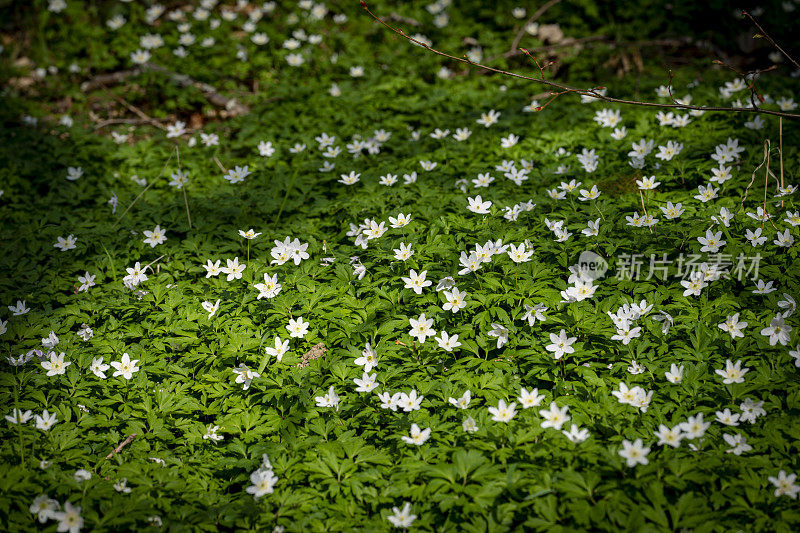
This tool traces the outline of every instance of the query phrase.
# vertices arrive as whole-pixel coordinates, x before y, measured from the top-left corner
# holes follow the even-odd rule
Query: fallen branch
[[[508,53],[518,51],[519,44],[528,27],[536,21],[553,6],[561,2],[561,0],[550,0],[539,8],[528,20],[516,34]]]
[[[142,110],[126,101],[125,99],[115,94],[110,91],[104,86],[104,90],[111,96],[121,104],[134,113],[138,116],[145,122],[155,126],[161,129],[166,130],[166,126],[162,124],[145,113]]]
[[[137,435],[138,434],[134,433],[130,435],[120,444],[111,452],[106,456],[106,459],[110,459],[116,454],[120,453],[123,448],[132,442]]]
[[[415,19],[403,16],[395,12],[391,12],[389,16],[390,19],[396,22],[400,22],[406,24],[416,27],[421,26],[421,23]]]
[[[440,51],[421,41],[409,36],[402,30],[394,27],[378,17],[370,10],[365,1],[361,0],[361,6],[371,17],[391,31],[427,50],[441,56],[485,70],[511,77],[527,80],[560,90],[556,95],[571,93],[592,97],[598,100],[614,103],[645,107],[692,110],[763,114],[796,119],[800,119],[800,114],[763,109],[759,107],[727,107],[699,106],[687,104],[649,102],[610,97],[600,92],[604,87],[584,89],[546,79],[543,75],[538,78],[524,75],[473,62],[464,57],[459,57]],[[527,51],[523,49],[523,54]]]
[[[115,119],[111,119],[101,120],[94,126],[94,130],[96,131],[103,128],[114,125],[126,124],[127,125],[138,125],[146,123],[151,123],[151,121],[139,118],[117,118]]]
[[[165,75],[174,83],[182,87],[193,87],[201,91],[208,102],[215,106],[224,108],[231,117],[248,113],[249,109],[235,98],[229,98],[221,94],[211,85],[195,80],[187,75],[175,72],[154,63],[146,63],[137,68],[98,75],[82,84],[81,91],[86,92],[105,86],[123,83],[130,78],[146,72],[157,72]]]

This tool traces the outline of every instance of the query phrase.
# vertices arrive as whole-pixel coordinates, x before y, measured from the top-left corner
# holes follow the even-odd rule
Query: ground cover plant
[[[612,8],[590,2],[369,2],[370,11],[414,40],[392,33],[355,2],[90,2],[51,0],[2,6],[0,169],[1,276],[0,361],[0,529],[11,531],[341,531],[429,530],[444,531],[794,531],[797,527],[800,344],[795,300],[800,295],[798,174],[797,66],[727,5],[706,18],[715,35],[700,40],[698,8],[678,2],[656,18],[639,3]],[[496,76],[432,53],[429,47],[500,68],[593,89],[593,94],[554,94],[527,80]],[[751,11],[780,46],[796,2]],[[646,102],[745,109],[739,113],[643,107],[601,101],[601,95]],[[516,35],[540,66],[513,47]],[[749,111],[755,105],[786,117]]]

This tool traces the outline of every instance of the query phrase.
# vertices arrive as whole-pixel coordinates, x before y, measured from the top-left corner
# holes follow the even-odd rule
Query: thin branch
[[[540,7],[528,20],[517,33],[508,52],[512,52],[517,50],[522,38],[527,30],[527,28],[537,20],[552,7],[562,1],[560,0],[550,0]]]
[[[541,78],[531,77],[473,62],[465,58],[458,57],[438,50],[414,38],[407,35],[401,30],[390,25],[375,15],[369,8],[364,0],[360,4],[366,12],[375,20],[393,32],[431,52],[444,57],[496,73],[511,77],[527,80],[575,94],[594,97],[596,99],[608,102],[645,107],[727,112],[764,114],[796,119],[800,119],[800,114],[789,113],[758,108],[697,106],[688,104],[674,104],[638,101],[609,97],[598,91],[603,88],[583,89]]]
[[[743,10],[742,13],[744,16],[748,17],[759,30],[764,38],[768,40],[769,43],[783,54],[787,58],[800,70],[800,63],[791,56],[771,38],[767,32],[763,28],[755,19],[749,12]]]
[[[138,434],[134,433],[130,435],[120,444],[111,452],[106,456],[106,459],[110,459],[116,454],[120,453],[124,447],[130,444],[137,435]]]

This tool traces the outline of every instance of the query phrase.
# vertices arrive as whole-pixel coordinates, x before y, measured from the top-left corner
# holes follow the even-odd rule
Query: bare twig
[[[742,113],[764,114],[796,119],[800,118],[800,114],[789,113],[758,108],[740,107],[725,107],[699,106],[688,104],[674,104],[638,101],[611,97],[598,92],[604,87],[588,89],[583,89],[541,78],[531,77],[473,62],[465,58],[458,57],[438,50],[406,34],[400,29],[394,27],[379,18],[370,10],[365,1],[361,0],[361,4],[363,8],[371,17],[391,31],[435,54],[489,71],[507,76],[531,81],[569,93],[574,93],[579,95],[590,96],[596,99],[609,102],[643,107],[664,108]]]
[[[130,435],[111,452],[106,456],[106,459],[110,459],[116,454],[120,453],[124,447],[131,443],[138,434],[134,433]]]
[[[750,13],[746,11],[742,11],[742,14],[750,19],[753,23],[759,30],[761,34],[772,46],[778,50],[787,58],[800,70],[800,63],[796,60],[790,55],[772,39],[769,35]]]
[[[115,118],[111,119],[100,120],[94,127],[95,131],[109,126],[123,124],[131,125],[135,125],[147,123],[152,123],[151,121],[139,118]]]
[[[527,30],[527,28],[537,20],[553,6],[561,2],[561,0],[549,0],[536,11],[520,29],[515,36],[508,52],[509,53],[517,50],[522,38]]]
[[[588,43],[592,43],[592,46],[607,46],[611,48],[633,48],[656,47],[664,47],[693,46],[702,50],[706,49],[702,45],[692,42],[686,39],[661,39],[638,41],[622,42],[613,40],[604,35],[591,35],[579,38],[568,38],[561,42],[543,46],[528,50],[532,53],[549,53],[563,48],[578,47],[582,47]],[[502,54],[502,57],[509,58],[517,56],[523,53],[519,48],[513,51],[509,50]],[[486,60],[488,63],[499,56],[495,56]]]
[[[124,82],[131,77],[137,76],[144,71],[140,68],[134,68],[136,69],[118,71],[109,73],[99,74],[95,76],[91,79],[81,84],[81,92],[87,92],[109,85],[116,85]]]

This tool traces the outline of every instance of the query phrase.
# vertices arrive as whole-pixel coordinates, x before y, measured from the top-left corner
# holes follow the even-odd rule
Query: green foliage
[[[28,48],[9,46],[61,71],[36,83],[34,94],[10,89],[0,99],[0,218],[3,357],[33,357],[23,365],[0,364],[0,400],[11,417],[14,410],[55,413],[58,422],[45,432],[32,423],[0,425],[0,530],[56,529],[52,520],[42,527],[28,508],[39,494],[81,507],[85,531],[144,529],[158,517],[169,530],[387,531],[392,508],[410,501],[416,529],[444,531],[647,531],[792,530],[800,520],[793,499],[775,496],[770,476],[798,471],[800,396],[792,350],[798,329],[797,314],[787,317],[793,344],[772,343],[762,334],[787,296],[800,297],[797,248],[773,245],[779,230],[798,238],[798,227],[783,220],[798,209],[792,195],[776,199],[771,177],[765,201],[762,168],[739,211],[766,138],[777,141],[779,122],[767,116],[760,131],[742,127],[751,117],[705,113],[683,128],[660,127],[651,108],[619,108],[628,137],[617,141],[591,120],[603,106],[564,96],[538,114],[521,111],[538,88],[522,82],[469,75],[439,80],[440,59],[391,36],[365,16],[355,2],[335,9],[349,21],[285,20],[297,6],[280,5],[273,19],[258,22],[271,41],[260,49],[228,21],[214,29],[191,23],[216,43],[179,60],[171,54],[180,34],[172,21],[149,26],[139,3],[71,1],[60,15],[38,7],[14,12],[18,26],[36,25]],[[131,137],[119,144],[95,129],[89,113],[106,92],[81,93],[82,76],[67,73],[71,61],[100,72],[126,68],[142,34],[161,33],[168,45],[154,51],[155,60],[232,95],[240,95],[251,111],[245,116],[203,123],[202,133],[219,135],[219,145],[205,147],[196,130],[174,139],[150,125],[111,127]],[[775,282],[778,292],[757,295],[753,275],[712,280],[699,296],[687,295],[673,269],[667,278],[647,277],[650,257],[700,254],[699,238],[712,226],[723,234],[726,255],[761,253],[758,279]],[[449,11],[450,25],[437,29],[424,5],[402,11],[422,21],[424,33],[447,50],[466,51],[462,36],[478,36],[486,55],[503,52],[520,21],[510,16],[511,4],[469,1]],[[576,37],[642,22],[647,35],[693,28],[685,18],[647,20],[656,3],[611,5],[565,1],[549,14]],[[165,123],[215,110],[199,90],[179,88],[164,76],[147,72],[110,91]],[[564,303],[570,268],[587,249],[608,260],[610,269],[586,300]],[[726,104],[717,88],[729,75],[688,67],[675,80],[676,97],[691,91],[695,103]],[[731,136],[747,148],[711,203],[694,199],[719,165],[708,156]],[[498,240],[534,250],[530,261],[518,263],[499,253],[474,273],[460,274],[459,254]],[[712,424],[704,436],[674,447],[655,444],[660,424],[672,427],[701,412]],[[630,167],[629,144],[643,138],[684,143],[673,160],[648,159],[644,171]],[[644,300],[654,308],[637,322],[641,336],[623,345],[608,314]],[[462,344],[452,352],[411,338],[409,321],[423,314]],[[549,402],[569,407],[570,423],[589,431],[588,439],[577,443],[541,422]],[[290,68],[282,44],[299,27],[324,36],[321,47],[304,46],[305,64]],[[387,223],[401,212],[412,221],[358,247],[348,232],[366,219]],[[63,374],[47,376],[36,352],[53,331],[69,364]],[[785,184],[797,183],[799,135],[795,123],[783,122]],[[713,419],[724,408],[738,414],[746,398],[763,402],[764,416],[731,429]],[[377,389],[367,394],[354,391],[364,370],[354,363],[369,343],[377,352]],[[276,265],[273,242],[289,236],[307,244],[310,258]],[[618,95],[652,94],[665,79],[649,62],[641,80],[616,87]],[[265,352],[298,316],[310,325],[279,360]],[[124,352],[139,363],[131,378],[93,375],[92,361],[119,362]],[[419,410],[383,409],[376,393],[414,391],[424,397]],[[256,498],[246,491],[267,455],[278,480],[273,492]],[[622,382],[654,393],[645,410],[622,404],[612,395]],[[451,276],[466,296],[464,309],[448,312],[436,281]],[[205,264],[235,258],[247,265],[240,279],[206,276]],[[345,144],[374,137],[378,128],[391,134],[376,154],[349,155]],[[618,453],[625,439],[649,446],[649,463],[630,467]],[[518,187],[494,167],[505,159],[532,164],[528,179]],[[723,384],[718,374],[730,359],[750,368],[742,383]],[[574,352],[556,360],[548,346],[560,331],[576,339]],[[570,59],[575,77],[597,71],[601,53]],[[640,279],[626,279],[619,259],[636,253],[645,259]],[[73,127],[56,125],[55,110],[61,98],[73,98]],[[502,400],[520,409],[507,424],[493,420],[488,410]],[[792,79],[777,77],[764,83],[774,99],[791,96]],[[323,157],[315,139],[324,130],[344,152],[336,158]],[[400,278],[424,270],[433,284],[416,295]],[[718,326],[735,313],[747,324],[743,338],[734,338]],[[601,159],[597,171],[585,173],[574,156],[594,148]],[[753,450],[734,456],[723,434],[744,434]],[[480,195],[494,204],[486,216],[468,212],[466,197]],[[643,208],[661,220],[650,230],[625,220]],[[265,274],[276,275],[282,289],[273,297],[258,297]],[[521,409],[520,388],[543,394],[542,406]],[[406,443],[412,423],[432,433],[421,447]],[[223,180],[226,170],[247,164],[251,173],[241,184]],[[152,247],[142,241],[156,223],[166,230],[166,242]],[[131,289],[124,281],[137,261],[149,279]],[[583,183],[559,201],[548,192],[562,181]],[[668,221],[659,210],[669,202],[684,204],[684,216]],[[545,221],[560,221],[573,236],[559,243]],[[259,373],[246,388],[235,379],[241,364]],[[763,226],[766,245],[754,249],[744,234]],[[546,305],[545,318],[529,325],[525,306]],[[502,208],[530,201],[537,205],[509,220]],[[774,218],[763,225],[745,214],[765,205]],[[104,21],[123,12],[129,23],[111,34]],[[653,174],[662,185],[640,194],[636,181]],[[602,193],[597,200],[580,201],[578,191],[596,184]],[[475,122],[491,108],[502,113],[492,128]],[[341,399],[336,408],[318,405],[331,386]],[[496,178],[488,188],[476,188],[471,180],[487,171]],[[672,364],[685,367],[681,384],[664,378]],[[23,74],[7,57],[0,61],[5,78]],[[473,400],[464,412],[450,403],[470,390]],[[76,248],[62,252],[52,245],[72,233]],[[713,223],[723,207],[736,214],[728,226]],[[178,170],[189,176],[184,190],[168,184]],[[499,140],[510,132],[522,137],[514,147],[502,148]],[[394,259],[401,242],[415,250],[407,261]],[[665,332],[655,317],[663,310],[675,323]],[[272,141],[276,154],[259,156],[259,142]],[[509,331],[504,346],[491,333],[498,324]],[[337,181],[352,170],[361,180],[350,187]],[[595,238],[580,233],[595,219],[601,224]],[[456,127],[473,130],[463,143],[452,138]],[[93,286],[79,291],[85,271],[97,277]],[[84,169],[78,181],[66,180],[68,166]],[[31,311],[12,316],[16,300],[24,300]],[[247,241],[237,233],[250,227],[262,235]],[[387,173],[400,177],[391,188],[378,182]],[[38,126],[23,125],[21,115],[39,116]],[[442,140],[429,136],[436,127],[451,130]],[[94,331],[89,341],[77,336],[85,324]],[[357,64],[366,67],[362,78],[347,74]],[[247,50],[249,61],[235,59],[237,45]],[[75,480],[78,468],[91,472],[90,480]],[[438,163],[432,171],[422,171],[420,160]],[[376,13],[401,8],[378,2]],[[331,173],[318,170],[328,160],[337,166]],[[211,317],[202,302],[220,304]],[[468,415],[478,431],[462,429]],[[129,494],[114,487],[124,477]],[[327,351],[309,358],[320,342]]]

